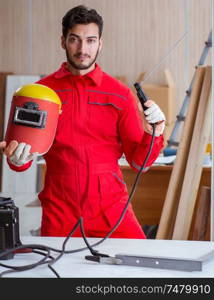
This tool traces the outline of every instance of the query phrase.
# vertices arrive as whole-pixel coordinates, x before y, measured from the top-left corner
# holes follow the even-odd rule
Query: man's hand
[[[163,132],[165,127],[165,121],[166,119],[164,114],[160,108],[154,101],[150,100],[149,100],[145,102],[145,106],[146,106],[149,108],[144,111],[143,110],[144,116],[144,129],[147,133],[152,134],[153,130],[152,124],[156,124],[155,133],[155,137],[159,136],[164,133]],[[140,104],[139,108],[142,112],[142,108]]]
[[[35,159],[38,154],[39,153],[30,153],[31,145],[29,145],[25,143],[19,143],[16,141],[11,141],[7,146],[5,141],[1,141],[3,142],[0,142],[0,148],[3,152],[8,158],[11,163],[16,166],[21,166],[34,159]]]

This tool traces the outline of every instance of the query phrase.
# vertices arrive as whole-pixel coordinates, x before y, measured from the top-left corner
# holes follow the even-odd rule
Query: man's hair
[[[68,31],[74,26],[78,24],[86,24],[93,23],[97,24],[97,25],[99,29],[99,37],[101,37],[103,28],[103,20],[101,16],[99,15],[95,9],[91,9],[84,6],[85,5],[81,5],[73,8],[68,11],[64,16],[62,20],[62,33],[65,38],[66,38]]]

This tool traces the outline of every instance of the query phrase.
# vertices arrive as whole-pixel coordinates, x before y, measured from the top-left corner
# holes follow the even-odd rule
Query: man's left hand
[[[155,102],[151,100],[147,100],[145,103],[145,107],[146,106],[149,108],[144,111],[144,129],[147,133],[152,134],[153,132],[153,128],[152,124],[154,124],[156,125],[155,130],[155,136],[157,137],[163,134],[165,127],[165,121],[166,119],[164,114],[160,108]]]

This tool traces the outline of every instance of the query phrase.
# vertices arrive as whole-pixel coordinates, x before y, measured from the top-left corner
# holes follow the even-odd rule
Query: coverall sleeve
[[[31,166],[33,161],[32,160],[21,166],[16,166],[12,164],[11,163],[7,157],[7,162],[11,170],[12,169],[13,171],[20,172],[27,170],[30,166]]]
[[[143,121],[138,108],[137,104],[137,100],[133,93],[129,90],[126,104],[121,112],[119,124],[119,132],[122,144],[124,154],[127,160],[130,165],[135,171],[139,171],[146,157],[149,150],[152,138],[153,136],[144,131],[143,126]],[[155,161],[164,145],[163,135],[154,138],[154,142],[151,153],[145,166],[146,170]]]

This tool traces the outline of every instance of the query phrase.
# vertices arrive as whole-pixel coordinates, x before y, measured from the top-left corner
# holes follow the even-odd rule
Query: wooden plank
[[[6,84],[6,79],[7,75],[12,74],[12,72],[0,72],[0,139],[2,142],[3,136],[3,132],[4,118],[5,102]],[[2,171],[2,155],[0,155],[0,191],[1,189]]]
[[[0,138],[2,141],[3,135],[3,131],[4,117],[5,101],[6,82],[6,79],[7,75],[12,74],[12,72],[0,72]]]
[[[166,196],[164,203],[159,225],[156,237],[156,239],[171,239],[177,211],[177,209],[180,197],[187,159],[191,141],[190,138],[192,135],[195,120],[196,116],[199,99],[206,67],[202,66],[198,66],[195,71],[195,75],[191,93],[189,106],[184,123],[183,128],[183,132],[180,141],[170,180]]]
[[[192,240],[197,240],[204,241],[206,238],[206,234],[208,230],[210,216],[211,198],[211,188],[207,186],[202,186],[200,195],[195,215],[195,220],[192,232]]]
[[[204,156],[207,144],[209,139],[211,127],[211,84],[212,70],[211,66],[207,66],[206,69],[200,99],[191,142],[185,174],[183,182],[177,214],[172,238],[179,240],[184,240],[188,239],[191,223],[197,196],[203,165]]]

